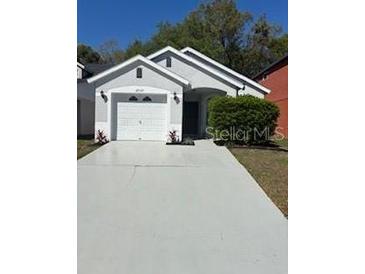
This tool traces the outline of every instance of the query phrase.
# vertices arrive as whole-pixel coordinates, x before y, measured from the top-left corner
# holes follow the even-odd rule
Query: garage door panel
[[[133,126],[138,127],[139,125],[139,119],[135,119],[122,118],[118,119],[118,126]]]
[[[166,140],[166,103],[140,102],[118,102],[117,105],[117,140]]]
[[[130,127],[129,130],[119,130],[117,134],[117,140],[138,140],[140,135],[140,131],[138,127],[132,128],[134,127]]]
[[[118,117],[129,118],[138,118],[139,116],[140,110],[138,108],[134,108],[127,105],[125,104],[127,103],[120,103],[122,107],[118,108]]]
[[[142,127],[148,129],[154,128],[160,130],[164,129],[165,127],[165,120],[143,120],[143,122]]]

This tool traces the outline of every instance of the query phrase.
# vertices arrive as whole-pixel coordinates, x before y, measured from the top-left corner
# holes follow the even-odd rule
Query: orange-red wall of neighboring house
[[[271,93],[265,96],[264,98],[277,104],[280,109],[280,115],[278,119],[278,126],[277,131],[278,131],[288,137],[288,65],[283,66],[276,70],[272,71],[267,74],[266,79],[260,79],[258,82],[271,90]]]

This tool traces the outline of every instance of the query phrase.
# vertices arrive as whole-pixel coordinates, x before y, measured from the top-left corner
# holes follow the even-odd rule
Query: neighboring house
[[[87,82],[87,78],[99,73],[113,66],[109,64],[83,64],[78,61],[77,64],[77,135],[79,136],[94,135],[95,115],[95,91],[92,85]]]
[[[77,79],[82,79],[83,77],[83,72],[85,71],[85,67],[82,63],[78,62],[77,63]]]
[[[204,137],[206,133],[207,121],[207,108],[208,100],[214,96],[223,96],[227,95],[235,97],[242,94],[250,94],[262,98],[269,93],[269,89],[217,62],[197,51],[188,47],[180,51],[168,46],[146,57],[138,55],[124,62],[87,79],[87,82],[94,86],[96,98],[95,111],[95,130],[103,130],[107,137],[112,140],[167,140],[169,131],[176,130],[177,134],[180,139],[184,136]]]
[[[254,79],[264,86],[270,89],[272,93],[265,95],[266,99],[273,102],[277,104],[280,109],[280,115],[278,119],[278,124],[277,131],[285,135],[285,137],[288,137],[288,56],[286,56],[266,68],[254,77]]]

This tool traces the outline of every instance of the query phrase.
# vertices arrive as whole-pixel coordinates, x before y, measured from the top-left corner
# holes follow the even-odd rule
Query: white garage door
[[[166,103],[140,102],[117,102],[117,140],[157,140],[166,141]]]

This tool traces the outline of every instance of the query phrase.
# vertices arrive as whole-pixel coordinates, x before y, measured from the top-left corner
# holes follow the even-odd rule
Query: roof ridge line
[[[163,73],[177,80],[185,85],[189,85],[189,81],[181,76],[172,71],[165,69],[164,67],[157,64],[153,62],[149,59],[145,57],[140,54],[138,54],[133,57],[104,71],[93,76],[87,79],[88,83],[92,83],[100,79],[105,77],[110,74],[119,70],[139,60],[157,69]]]

